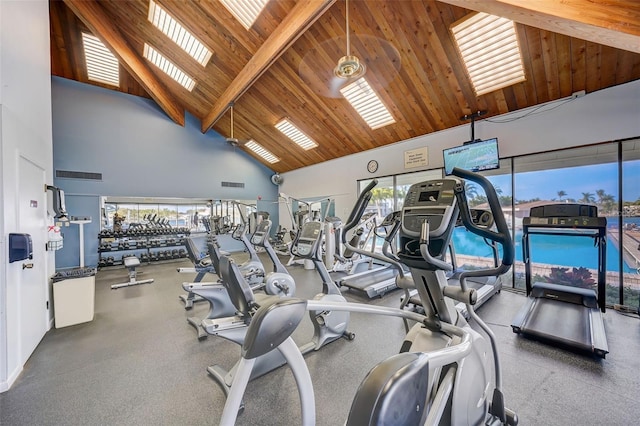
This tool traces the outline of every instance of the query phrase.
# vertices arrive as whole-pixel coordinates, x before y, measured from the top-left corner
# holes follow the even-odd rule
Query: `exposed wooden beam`
[[[559,0],[439,0],[445,3],[473,10],[507,18],[526,25],[625,50],[640,53],[640,2],[636,0]]]
[[[300,0],[278,27],[267,39],[248,62],[219,98],[202,121],[201,129],[203,133],[207,132],[224,113],[231,102],[235,102],[301,35],[334,4],[336,0]]]
[[[185,124],[185,118],[184,109],[163,84],[159,81],[145,62],[141,59],[140,55],[133,50],[105,12],[100,4],[96,1],[78,0],[63,0],[67,5],[90,30],[93,34],[101,40],[118,59],[120,63],[143,87],[173,121],[182,126]]]

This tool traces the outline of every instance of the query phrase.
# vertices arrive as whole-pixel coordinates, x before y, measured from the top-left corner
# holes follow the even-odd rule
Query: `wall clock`
[[[375,173],[378,169],[378,162],[375,160],[370,160],[367,165],[367,168],[368,172],[373,173]]]

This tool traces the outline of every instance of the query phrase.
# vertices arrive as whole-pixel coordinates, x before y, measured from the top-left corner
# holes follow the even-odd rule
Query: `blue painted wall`
[[[91,211],[73,211],[75,196],[119,196],[257,200],[260,196],[265,204],[277,201],[277,187],[269,180],[274,172],[241,150],[228,145],[223,137],[212,131],[202,134],[199,120],[187,113],[185,127],[181,127],[169,119],[152,100],[125,94],[57,77],[52,77],[53,152],[54,170],[65,170],[102,173],[102,181],[54,178],[55,185],[64,190],[67,197],[67,207],[69,214],[77,216],[91,216],[99,226],[99,204]],[[68,250],[65,238],[65,248],[56,252],[56,268],[76,266],[78,262],[78,251]],[[94,232],[86,232],[86,253],[97,253],[98,242]],[[244,182],[245,188],[222,188],[221,181]],[[276,210],[270,212],[276,229],[278,222]]]
[[[100,220],[99,216],[96,212],[100,210],[100,197],[93,195],[73,195],[66,197],[65,203],[67,211],[73,212],[73,215],[79,217],[92,217],[92,223],[82,225],[84,233],[84,258],[85,266],[96,266],[98,262],[98,254],[97,250],[98,246],[97,236],[100,230]],[[56,251],[56,269],[79,266],[80,259],[79,252],[80,254],[79,224],[71,224],[67,222],[61,228],[61,233],[64,240],[64,244],[61,250]]]

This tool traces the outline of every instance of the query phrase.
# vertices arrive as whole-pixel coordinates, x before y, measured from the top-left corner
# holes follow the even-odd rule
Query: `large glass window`
[[[399,210],[402,209],[407,192],[411,185],[420,182],[436,179],[440,179],[442,176],[442,169],[433,169],[435,170],[430,170],[412,173],[404,174],[396,176],[396,182],[395,186],[396,194],[396,205],[395,210]]]
[[[459,226],[454,231],[452,238],[453,246],[456,257],[456,266],[460,268],[471,269],[494,267],[500,259],[502,251],[498,247],[483,238],[466,230],[463,226]],[[507,221],[511,229],[512,218],[511,169],[511,159],[500,160],[500,168],[495,170],[487,171],[480,173],[488,179],[495,189]],[[466,182],[465,189],[470,209],[490,210],[485,192],[481,186],[472,182]],[[502,286],[512,286],[511,274],[507,274],[502,277]]]
[[[523,156],[500,160],[500,169],[482,172],[495,187],[512,234],[516,250],[516,260],[511,276],[513,286],[521,289],[525,287],[522,253],[522,221],[529,213],[532,207],[555,203],[576,203],[597,206],[598,215],[607,219],[607,250],[606,265],[607,303],[638,306],[640,295],[640,184],[640,140],[629,140]],[[563,277],[577,285],[593,286],[597,279],[597,252],[592,239],[584,237],[565,237],[536,235],[532,238],[533,280]],[[442,175],[442,169],[436,169],[381,178],[368,210],[380,215],[402,208],[406,192],[411,184],[424,180],[439,179]],[[458,266],[472,267],[488,265],[493,262],[493,249],[482,239],[471,234],[460,228],[454,232],[453,240]],[[466,190],[470,208],[488,208],[485,193],[475,183],[467,183]],[[371,180],[362,180],[357,188],[361,191]]]
[[[617,144],[605,144],[596,146],[558,151],[521,157],[514,159],[516,246],[515,287],[524,287],[524,267],[522,253],[522,218],[529,216],[532,207],[555,203],[575,203],[597,206],[599,215],[607,217],[609,238],[607,246],[607,303],[618,303],[619,275],[619,247],[616,240],[611,238],[612,232],[618,228],[616,214],[618,183]],[[551,281],[560,277],[574,285],[596,289],[598,264],[597,250],[592,239],[580,236],[563,236],[535,235],[530,239],[532,270],[532,280]]]
[[[622,239],[623,294],[623,303],[629,306],[640,306],[639,298],[640,294],[640,184],[640,140],[623,142],[622,147],[622,212],[623,222],[618,234],[612,233],[616,239]]]
[[[205,231],[202,220],[208,220],[211,213],[211,203],[204,201],[200,203],[188,203],[187,199],[182,202],[158,204],[159,203],[143,203],[123,202],[121,198],[114,201],[107,199],[105,203],[104,210],[105,219],[104,224],[104,228],[112,228],[114,224],[113,218],[116,212],[121,219],[120,224],[123,230],[131,226],[137,224],[155,226],[187,227],[193,230]],[[198,226],[196,226],[194,220],[196,211],[198,214]]]

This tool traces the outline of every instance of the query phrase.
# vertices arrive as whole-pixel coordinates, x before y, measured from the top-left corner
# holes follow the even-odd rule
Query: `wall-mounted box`
[[[11,263],[17,261],[28,259],[33,259],[33,255],[32,240],[30,234],[10,233],[9,236],[9,262]]]

